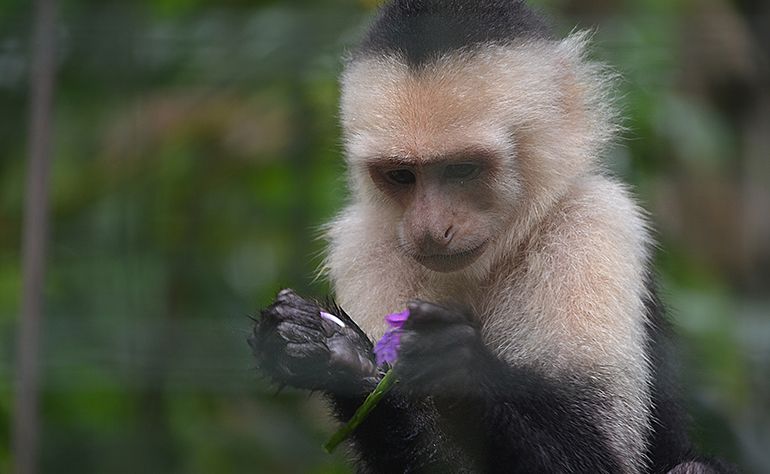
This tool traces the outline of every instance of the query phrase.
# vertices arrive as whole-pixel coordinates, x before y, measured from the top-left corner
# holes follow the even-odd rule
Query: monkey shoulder
[[[588,291],[585,295],[614,298],[613,290],[622,292],[631,291],[628,297],[635,298],[642,289],[636,284],[643,279],[648,270],[651,242],[648,226],[642,210],[635,202],[625,185],[603,176],[591,176],[575,184],[562,198],[545,219],[522,251],[521,261],[525,263],[529,276],[539,281],[549,281],[551,289]]]
[[[647,273],[649,237],[643,214],[624,185],[603,176],[591,176],[574,185],[562,198],[525,245],[495,275],[496,280],[488,286],[496,291],[489,299],[504,303],[488,309],[482,317],[485,321],[484,333],[495,335],[489,340],[502,340],[510,350],[501,350],[505,359],[564,361],[569,365],[615,368],[620,371],[630,370],[644,351],[645,335],[644,281]],[[641,370],[632,375],[634,387],[643,385],[647,375]]]
[[[574,184],[564,195],[544,222],[541,235],[543,242],[556,246],[563,245],[574,251],[587,251],[596,250],[602,252],[637,250],[645,250],[650,244],[648,225],[641,208],[636,202],[627,186],[611,178],[599,175],[585,177]],[[636,256],[636,252],[632,252],[630,256]]]

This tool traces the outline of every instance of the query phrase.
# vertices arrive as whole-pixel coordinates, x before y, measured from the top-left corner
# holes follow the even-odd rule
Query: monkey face
[[[490,255],[489,264],[504,250],[506,243],[520,238],[590,165],[592,144],[601,142],[602,128],[585,119],[588,109],[574,105],[579,88],[567,70],[565,57],[545,44],[489,48],[446,56],[416,69],[402,62],[397,56],[360,59],[348,65],[342,79],[341,113],[347,160],[351,171],[353,191],[361,200],[378,205],[379,215],[388,215],[396,234],[390,241],[426,268],[441,272],[460,271]]]
[[[488,100],[492,85],[470,67],[456,68],[453,76],[435,71],[412,71],[397,62],[362,62],[349,70],[344,89],[342,110],[348,161],[352,171],[354,192],[364,194],[368,200],[386,208],[383,212],[392,217],[398,249],[429,270],[446,273],[466,269],[488,252],[514,214],[512,207],[520,201],[519,172],[515,158],[515,144],[510,131],[510,121],[503,117],[504,109]]]
[[[493,204],[487,183],[494,171],[490,158],[477,151],[467,151],[458,155],[419,163],[409,159],[380,159],[371,161],[367,166],[370,178],[377,188],[400,208],[399,237],[401,248],[412,258],[429,269],[440,272],[448,272],[460,270],[475,262],[486,250],[493,234],[489,211]]]

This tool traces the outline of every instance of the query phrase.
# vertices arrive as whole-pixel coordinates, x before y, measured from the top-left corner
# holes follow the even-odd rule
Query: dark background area
[[[57,28],[57,85],[51,178],[51,218],[42,340],[40,401],[40,472],[58,473],[347,473],[343,450],[331,457],[319,447],[332,428],[319,398],[287,389],[278,394],[255,376],[246,340],[252,317],[284,286],[317,297],[328,293],[328,284],[314,277],[323,252],[318,229],[344,205],[345,193],[337,113],[337,78],[344,55],[372,15],[374,0],[271,1],[221,0],[104,1],[60,0]],[[681,369],[696,436],[704,448],[742,465],[745,473],[770,473],[770,90],[768,76],[770,4],[760,1],[692,0],[543,0],[536,2],[566,35],[575,28],[595,28],[593,56],[614,66],[622,76],[617,97],[626,117],[624,138],[605,158],[611,171],[631,183],[657,228],[659,282],[681,338]],[[27,0],[1,0],[0,5],[0,472],[10,472],[16,350],[22,273],[21,253],[33,9]]]

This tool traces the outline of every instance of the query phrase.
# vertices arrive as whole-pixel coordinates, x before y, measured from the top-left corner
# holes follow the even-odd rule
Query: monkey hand
[[[257,360],[258,368],[277,383],[303,389],[318,390],[337,395],[354,394],[371,390],[381,377],[374,361],[371,342],[355,323],[338,307],[323,308],[316,303],[303,299],[289,289],[284,289],[278,294],[274,303],[262,312],[248,341]]]
[[[487,370],[484,366],[488,358],[494,358],[484,345],[479,328],[475,325],[470,317],[460,310],[420,301],[408,304],[409,316],[402,329],[401,344],[395,367],[406,389],[416,394],[429,395],[472,396],[479,388],[479,375]]]

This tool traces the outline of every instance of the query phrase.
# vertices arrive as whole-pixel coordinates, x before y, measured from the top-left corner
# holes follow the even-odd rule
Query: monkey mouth
[[[474,263],[483,253],[486,250],[487,242],[485,242],[480,245],[472,249],[453,253],[441,253],[426,255],[422,255],[418,254],[414,256],[415,260],[427,268],[439,272],[446,273],[460,270]]]

